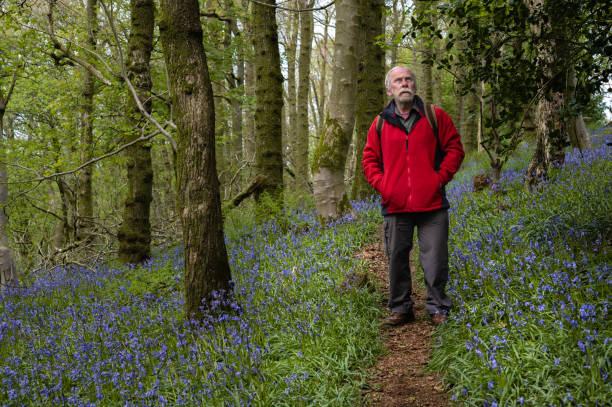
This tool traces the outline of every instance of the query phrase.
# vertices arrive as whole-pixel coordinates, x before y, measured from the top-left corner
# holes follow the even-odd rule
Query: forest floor
[[[435,329],[431,324],[425,308],[425,291],[422,272],[415,272],[418,266],[414,260],[414,247],[410,257],[413,280],[413,296],[416,321],[402,326],[389,328],[382,325],[380,331],[387,353],[380,358],[370,372],[372,377],[365,387],[362,396],[363,404],[374,407],[430,407],[449,406],[450,402],[439,375],[424,372],[432,352],[431,339]],[[376,279],[384,299],[380,306],[385,309],[385,318],[388,314],[387,304],[388,298],[388,263],[381,238],[378,241],[362,248],[359,257],[370,260],[370,275]]]

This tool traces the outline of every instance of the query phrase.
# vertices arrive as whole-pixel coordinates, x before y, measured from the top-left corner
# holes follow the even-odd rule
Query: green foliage
[[[610,61],[612,54],[606,51],[602,53],[602,42],[609,42],[609,8],[597,1],[584,1],[551,0],[543,2],[543,7],[533,6],[529,8],[527,2],[509,2],[498,0],[475,0],[462,2],[444,1],[438,8],[440,17],[450,26],[458,29],[446,32],[435,26],[425,17],[412,17],[412,24],[415,29],[411,33],[414,38],[418,32],[425,32],[427,37],[446,38],[446,52],[437,63],[446,70],[460,72],[456,79],[461,93],[478,92],[479,83],[485,83],[485,99],[483,145],[490,155],[492,167],[502,167],[521,141],[526,115],[551,88],[563,91],[571,67],[578,73],[577,98],[580,104],[574,104],[574,108],[582,108],[607,80],[612,72]],[[433,64],[433,59],[424,62]]]
[[[596,129],[603,126],[607,124],[607,120],[605,112],[611,108],[606,105],[603,93],[594,96],[589,102],[586,106],[576,106],[576,110],[580,110],[584,116],[585,123],[587,127],[592,130]]]

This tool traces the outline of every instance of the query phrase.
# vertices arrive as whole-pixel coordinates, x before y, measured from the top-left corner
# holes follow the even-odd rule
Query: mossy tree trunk
[[[361,162],[363,151],[367,138],[367,134],[373,119],[382,110],[384,102],[384,78],[385,74],[384,55],[384,50],[376,43],[376,39],[383,34],[383,27],[382,23],[384,0],[361,0],[360,5],[362,55],[360,59],[357,86],[356,115],[355,121],[354,142],[356,156],[353,173],[354,179],[350,195],[352,199],[365,198],[375,192],[369,185],[364,174]]]
[[[255,192],[254,196],[257,201],[262,193],[267,192],[279,198],[282,191],[283,182],[282,173],[283,168],[282,155],[282,117],[283,99],[282,86],[283,78],[281,73],[276,16],[276,11],[274,7],[253,3],[253,43],[255,51],[254,61],[256,106],[255,111],[255,166],[257,174],[267,176],[261,188]],[[276,0],[263,0],[269,5],[275,6]]]
[[[215,142],[214,131],[215,121],[213,95],[203,43],[202,27],[199,18],[198,0],[162,0],[161,5],[160,33],[171,86],[171,101],[175,107],[177,131],[177,197],[183,232],[184,252],[185,311],[187,318],[202,316],[201,306],[204,299],[210,299],[213,292],[219,290],[229,290],[231,276],[224,239],[218,179],[215,160]]]
[[[123,221],[118,233],[119,247],[119,260],[125,263],[139,263],[150,257],[151,249],[150,245],[151,241],[150,209],[152,197],[153,172],[151,154],[151,144],[147,142],[141,142],[126,149],[127,165],[127,195],[123,215]],[[153,0],[131,0],[131,24],[128,44],[127,67],[127,74],[147,112],[151,113],[151,103],[150,98],[152,84],[150,70],[150,58],[153,47],[154,14],[155,8]],[[126,114],[129,125],[133,129],[127,136],[127,142],[137,139],[147,123],[145,118],[141,114],[133,97],[129,95],[126,110]]]
[[[348,149],[351,142],[354,126],[358,58],[357,51],[359,35],[359,0],[342,0],[336,2],[336,34],[334,50],[334,58],[331,90],[327,114],[323,128],[313,159],[313,190],[318,214],[322,219],[335,218],[341,215],[347,202],[347,197],[345,192],[344,173]]]
[[[81,133],[80,138],[80,159],[82,163],[91,160],[94,154],[93,127],[94,118],[93,109],[93,101],[95,93],[95,76],[87,69],[83,68],[83,81],[81,93],[81,101],[80,124]],[[84,168],[80,171],[78,179],[77,202],[78,217],[77,218],[77,239],[81,241],[89,241],[93,238],[94,214],[93,208],[92,185],[93,166],[89,165]],[[87,35],[86,46],[91,50],[95,51],[96,45],[97,23],[97,0],[87,0],[86,10],[87,20]]]
[[[3,294],[8,287],[15,285],[18,281],[17,271],[12,252],[9,246],[7,233],[8,219],[5,209],[8,202],[8,176],[6,164],[4,124],[4,118],[7,106],[11,97],[17,77],[17,71],[13,74],[8,90],[5,92],[0,86],[0,294]]]
[[[311,55],[313,35],[313,16],[312,11],[300,12],[298,75],[297,106],[297,115],[296,132],[294,152],[296,183],[297,188],[301,191],[309,191],[309,174],[308,167],[309,145],[309,128],[308,115],[309,109],[308,102],[309,98],[310,82]],[[300,8],[312,8],[314,2],[311,0],[300,0],[299,3]]]

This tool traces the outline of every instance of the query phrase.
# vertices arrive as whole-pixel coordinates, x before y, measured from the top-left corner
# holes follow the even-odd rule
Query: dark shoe
[[[435,313],[430,315],[432,325],[437,326],[447,321],[447,316],[443,313]]]
[[[396,312],[392,312],[390,316],[382,320],[382,324],[390,326],[397,326],[416,321],[413,310],[408,311],[410,312],[404,313]]]

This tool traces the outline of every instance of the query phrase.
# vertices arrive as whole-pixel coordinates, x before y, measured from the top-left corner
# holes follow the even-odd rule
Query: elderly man
[[[451,307],[451,300],[446,294],[445,289],[448,278],[448,237],[449,227],[448,212],[449,204],[445,192],[445,186],[458,170],[464,157],[464,153],[459,135],[449,115],[439,108],[425,105],[416,94],[417,87],[415,75],[409,67],[397,66],[389,71],[385,79],[386,93],[393,99],[374,121],[369,129],[362,162],[367,181],[381,194],[385,248],[389,261],[390,290],[389,305],[392,314],[383,321],[386,325],[395,326],[414,321],[409,255],[412,245],[414,228],[417,228],[420,264],[423,269],[427,290],[426,308],[434,326],[444,322]]]

